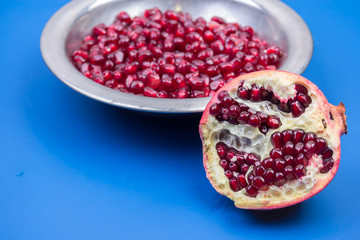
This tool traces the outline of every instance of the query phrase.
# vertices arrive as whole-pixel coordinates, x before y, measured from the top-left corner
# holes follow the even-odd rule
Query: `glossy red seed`
[[[306,133],[303,139],[304,144],[305,143],[309,141],[315,141],[316,137],[316,134],[312,132],[307,132],[309,133]]]
[[[242,164],[246,161],[247,153],[246,156],[244,152],[237,152],[235,155],[237,163],[238,163],[240,167],[241,165]]]
[[[320,154],[324,152],[324,151],[327,147],[327,142],[324,138],[318,137],[317,137],[315,141],[316,145],[316,154]]]
[[[253,180],[253,186],[260,190],[262,190],[263,187],[265,187],[266,183],[265,179],[261,176],[255,176]]]
[[[237,95],[238,93],[238,97],[245,100],[249,100],[250,98],[250,91],[243,87],[239,87],[238,90]]]
[[[279,158],[275,159],[273,170],[274,169],[276,171],[280,172],[281,171],[285,168],[285,160],[281,158]]]
[[[252,165],[254,165],[256,161],[260,161],[260,156],[254,153],[249,153],[246,159],[247,164]]]
[[[220,107],[219,104],[215,103],[211,105],[209,109],[209,111],[212,116],[216,116],[219,112],[220,111]]]
[[[226,96],[221,100],[220,105],[227,108],[234,104],[235,103],[234,98],[233,100],[230,96]]]
[[[261,91],[259,87],[257,86],[253,86],[255,87],[252,87],[250,94],[250,100],[256,102],[260,101],[261,99]]]
[[[142,93],[144,89],[144,85],[145,86],[143,82],[142,81],[138,81],[136,80],[132,82],[130,86],[129,91],[135,93],[135,94]]]
[[[294,165],[298,165],[300,164],[305,166],[306,164],[307,166],[307,160],[304,154],[302,153],[300,153],[294,160]]]
[[[241,111],[243,112],[240,112],[238,119],[241,123],[245,124],[248,123],[250,115],[250,113],[246,111]]]
[[[271,168],[269,168],[265,170],[264,174],[264,178],[266,182],[266,183],[271,184],[273,183],[275,177],[275,173],[273,169]]]
[[[283,173],[287,180],[294,180],[296,177],[294,173],[294,170],[292,166],[289,165],[284,168]]]
[[[219,142],[216,144],[216,148],[218,156],[222,159],[224,159],[226,155],[228,148],[226,145],[227,144],[221,143],[223,142]]]
[[[229,184],[231,189],[235,192],[239,191],[240,189],[239,184],[238,186],[237,179],[235,178],[233,178],[229,180]]]
[[[248,185],[246,181],[245,176],[244,174],[240,174],[237,176],[237,180],[238,184],[241,188],[241,189],[246,187]]]
[[[246,174],[249,169],[249,165],[245,163],[243,163],[240,168],[242,173],[245,174]]]
[[[304,114],[305,109],[304,108],[300,103],[299,101],[295,101],[291,103],[291,108],[292,116],[295,117],[299,117],[303,112]]]
[[[323,159],[331,158],[333,155],[333,150],[329,148],[326,148],[321,155],[322,155]]]
[[[331,170],[331,169],[334,165],[334,159],[332,158],[328,158],[324,160],[323,161],[323,167],[319,170],[321,174],[322,173],[326,173]]]
[[[284,158],[285,164],[288,165],[293,166],[294,164],[294,157],[289,155],[286,155]]]
[[[305,108],[309,106],[311,104],[312,100],[310,96],[306,94],[300,93],[299,93],[297,97],[298,102]]]
[[[293,155],[294,151],[294,146],[293,142],[289,141],[287,141],[282,148],[282,150],[283,156],[288,155]]]
[[[294,172],[297,178],[300,178],[306,175],[306,171],[307,172],[305,167],[302,165],[300,164],[296,166]]]
[[[263,176],[265,171],[265,168],[264,167],[260,165],[261,166],[256,166],[253,171],[253,172],[255,175],[256,176]]]
[[[223,159],[222,160],[221,159],[219,163],[220,165],[224,170],[228,170],[229,168],[229,164],[227,160]]]
[[[225,90],[221,91],[220,93],[218,93],[217,97],[219,101],[222,101],[224,97],[229,96],[228,92]]]
[[[238,166],[236,162],[230,162],[229,165],[229,170],[233,171],[234,172],[238,172],[239,171]]]
[[[260,118],[256,115],[250,115],[249,119],[248,120],[248,124],[254,127],[259,127],[261,123],[261,122]]]
[[[285,143],[289,141],[293,141],[294,137],[294,134],[292,130],[286,130],[282,132],[282,141]]]
[[[270,152],[269,154],[272,159],[275,159],[282,158],[283,155],[281,149],[277,148],[273,148]]]
[[[303,136],[304,138],[305,132],[301,129],[297,129],[293,131],[293,140],[294,144],[296,144],[303,141]]]
[[[303,153],[304,145],[302,142],[299,142],[295,144],[294,149],[294,156],[297,156],[301,153]]]
[[[269,158],[265,158],[262,162],[262,165],[265,169],[270,168],[272,168],[274,165],[274,160],[272,158],[268,157]]]
[[[283,144],[282,139],[282,133],[278,132],[276,132],[272,134],[270,140],[271,138],[271,141],[272,145],[276,148],[281,148],[282,144]]]
[[[239,116],[240,112],[241,111],[239,106],[235,105],[231,105],[229,108],[229,117],[237,119],[236,118]]]
[[[143,94],[145,95],[143,96],[152,97],[156,97],[157,95],[157,91],[153,89],[150,87],[145,87],[144,90]]]
[[[279,187],[283,186],[286,182],[287,181],[286,178],[282,172],[277,172],[275,173],[274,184],[275,186]]]
[[[297,92],[302,93],[306,95],[308,94],[308,91],[306,87],[302,85],[298,84],[295,84],[295,90],[296,88]]]
[[[316,144],[315,142],[311,140],[311,141],[306,142],[304,146],[304,151],[303,149],[304,154],[306,157],[306,158],[310,159],[316,151]]]
[[[276,129],[280,127],[281,123],[279,119],[277,117],[273,116],[269,116],[267,120],[267,126],[271,129]]]
[[[250,197],[256,197],[258,193],[258,189],[252,185],[250,185],[246,187],[246,194]]]

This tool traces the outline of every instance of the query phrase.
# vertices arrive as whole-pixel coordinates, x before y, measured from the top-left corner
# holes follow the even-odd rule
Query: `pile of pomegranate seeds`
[[[270,152],[269,157],[261,160],[260,156],[254,153],[247,153],[243,151],[237,151],[235,148],[229,147],[223,142],[216,143],[216,150],[218,155],[221,159],[219,163],[224,170],[224,174],[229,180],[229,184],[231,189],[236,192],[244,188],[248,196],[256,197],[259,191],[267,191],[272,184],[278,187],[282,186],[288,181],[298,179],[305,176],[307,163],[315,154],[321,156],[323,160],[323,166],[320,170],[320,173],[327,173],[334,166],[333,151],[328,147],[325,138],[317,137],[315,133],[299,130],[285,130],[282,132],[276,132],[271,135],[271,142],[274,147]],[[251,166],[253,171],[248,172]]]
[[[229,96],[228,92],[224,90],[219,93],[218,96],[219,103],[212,104],[209,110],[210,114],[215,117],[219,121],[226,121],[232,124],[247,124],[258,128],[261,133],[266,134],[269,129],[275,129],[280,128],[281,122],[278,116],[274,115],[269,115],[265,113],[251,109],[247,105],[243,103],[239,103]]]
[[[125,12],[120,12],[113,23],[108,26],[101,24],[94,27],[91,35],[85,37],[79,49],[73,50],[72,57],[74,65],[87,77],[100,84],[123,92],[159,98],[189,98],[206,97],[213,93],[233,78],[242,74],[255,71],[269,69],[276,69],[283,53],[276,45],[269,45],[266,41],[259,38],[249,26],[242,27],[236,23],[228,23],[220,17],[214,17],[208,22],[201,17],[193,20],[190,14],[168,10],[163,13],[157,8],[146,10],[142,16],[132,18]]]

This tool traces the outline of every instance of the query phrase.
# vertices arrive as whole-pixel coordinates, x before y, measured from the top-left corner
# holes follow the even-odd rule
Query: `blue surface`
[[[281,210],[262,212],[236,209],[231,201],[217,193],[206,179],[202,164],[201,143],[198,134],[199,116],[182,119],[152,117],[123,110],[97,102],[81,95],[61,83],[48,69],[42,59],[39,48],[40,34],[46,22],[56,10],[65,4],[66,0],[45,1],[0,1],[1,52],[0,135],[0,239],[240,239],[358,239],[360,231],[360,181],[358,173],[360,162],[358,155],[360,128],[356,123],[359,119],[358,76],[360,49],[360,20],[357,1],[325,1],[306,1],[286,0],[285,2],[302,16],[312,31],[315,47],[313,58],[304,76],[316,83],[332,103],[344,102],[347,108],[349,134],[342,138],[342,160],[338,174],[330,185],[318,195],[301,204]]]

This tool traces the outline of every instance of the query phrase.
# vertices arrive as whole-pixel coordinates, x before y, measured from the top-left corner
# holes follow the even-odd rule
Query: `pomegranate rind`
[[[246,209],[275,209],[290,206],[306,200],[323,190],[331,181],[334,177],[339,168],[341,149],[340,136],[347,132],[345,109],[343,102],[336,106],[329,104],[325,96],[317,86],[305,78],[296,74],[288,72],[275,70],[269,70],[265,71],[260,71],[247,74],[237,77],[217,91],[208,104],[205,109],[201,119],[199,128],[200,132],[200,136],[203,144],[203,162],[207,177],[212,185],[219,193],[228,197],[234,201],[236,207]],[[208,144],[213,130],[209,124],[209,119],[213,118],[209,113],[209,109],[212,104],[218,102],[217,96],[219,92],[225,90],[229,92],[236,90],[241,81],[250,82],[256,81],[256,79],[276,79],[283,82],[283,84],[288,85],[300,84],[307,87],[311,96],[317,98],[316,108],[311,116],[314,123],[311,130],[318,134],[327,136],[327,140],[332,146],[333,151],[334,165],[330,171],[325,174],[317,173],[315,183],[310,190],[301,195],[285,200],[278,200],[270,197],[266,199],[251,198],[244,195],[240,197],[238,193],[234,193],[227,184],[219,183],[218,178],[221,173],[223,176],[223,171],[219,166],[219,172],[214,171],[211,167],[211,163],[218,162],[219,158],[214,157],[213,151],[216,151],[213,144]]]

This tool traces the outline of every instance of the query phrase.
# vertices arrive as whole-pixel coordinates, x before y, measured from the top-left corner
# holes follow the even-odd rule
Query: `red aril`
[[[271,209],[289,206],[303,201],[318,193],[329,184],[338,170],[340,158],[340,136],[347,132],[346,124],[345,107],[341,102],[339,106],[330,105],[320,90],[308,80],[296,74],[274,70],[272,71],[261,71],[240,76],[228,83],[218,90],[207,105],[200,122],[200,135],[203,143],[204,165],[207,176],[214,188],[220,193],[232,199],[237,207],[249,209]],[[284,107],[295,103],[303,108],[300,112],[298,109]],[[298,99],[307,99],[304,103]],[[271,52],[277,51],[275,47]]]

